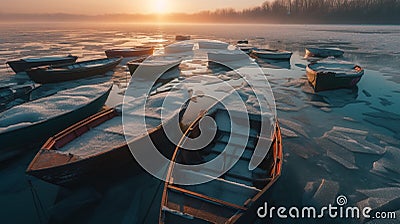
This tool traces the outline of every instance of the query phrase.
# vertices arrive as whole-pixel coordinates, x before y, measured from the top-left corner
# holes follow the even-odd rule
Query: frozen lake
[[[283,134],[284,165],[281,178],[270,190],[270,205],[279,206],[324,206],[335,202],[337,195],[346,195],[351,206],[367,206],[384,211],[396,211],[400,217],[400,107],[400,26],[274,25],[188,25],[84,24],[72,23],[18,24],[0,24],[0,85],[16,82],[27,82],[26,77],[19,75],[15,77],[10,68],[4,66],[7,60],[31,56],[66,55],[70,53],[79,56],[81,60],[105,57],[104,50],[111,48],[153,44],[157,49],[172,42],[177,34],[190,35],[194,38],[207,38],[233,43],[241,39],[248,39],[254,46],[290,50],[294,53],[289,63],[270,63],[259,61],[269,80],[276,99],[277,111]],[[39,223],[44,220],[59,223],[157,223],[163,183],[145,173],[112,180],[112,186],[97,188],[87,187],[70,191],[25,176],[25,170],[38,150],[34,148],[21,156],[0,164],[0,223]],[[338,47],[345,51],[344,59],[365,67],[365,73],[357,89],[314,93],[305,76],[307,61],[303,58],[305,46]],[[130,76],[124,66],[119,66],[113,75],[114,87],[107,104],[112,106],[121,101],[123,92],[129,83]],[[330,220],[334,223],[350,221]],[[276,224],[286,221],[276,219]],[[43,209],[35,210],[39,207],[39,200]],[[27,180],[32,180],[32,188]],[[357,223],[361,220],[351,220]]]

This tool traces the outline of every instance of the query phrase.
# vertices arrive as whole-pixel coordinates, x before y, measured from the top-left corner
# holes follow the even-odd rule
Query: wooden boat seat
[[[238,211],[238,209],[246,209],[245,207],[239,206],[234,205],[218,200],[213,199],[196,193],[173,186],[168,188],[168,193],[169,199],[167,203],[168,209],[162,208],[164,212],[169,212],[171,215],[174,210],[176,215],[180,215],[180,217],[185,217],[184,214],[191,214],[186,216],[188,218],[195,218],[213,223],[217,220],[217,223],[224,223]]]
[[[234,204],[239,205],[243,205],[248,198],[253,195],[257,194],[260,190],[252,186],[241,183],[236,181],[231,181],[220,177],[216,178],[209,171],[210,175],[208,175],[206,170],[202,170],[202,172],[191,170],[178,171],[180,172],[174,174],[196,180],[207,178],[214,178],[213,181],[198,185],[180,186],[181,188],[201,194],[209,197],[214,198]],[[236,196],[232,198],[232,192]]]

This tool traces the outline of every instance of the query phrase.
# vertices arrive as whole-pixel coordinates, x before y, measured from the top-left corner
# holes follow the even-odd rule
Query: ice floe
[[[374,163],[371,172],[375,173],[379,175],[387,176],[389,178],[395,178],[400,181],[400,168],[399,164],[400,158],[400,149],[395,147],[390,146],[386,146],[388,147],[385,147],[386,151],[385,155],[380,159],[375,162]]]
[[[314,205],[318,207],[327,206],[330,204],[335,204],[336,198],[339,192],[340,186],[338,182],[330,180],[323,179],[307,183],[304,189],[303,203],[305,204],[309,204]]]
[[[326,155],[333,160],[345,167],[345,168],[354,170],[358,169],[358,167],[355,162],[355,158],[353,153],[347,150],[340,147],[334,143],[324,138],[319,138],[315,140],[317,143],[319,145],[324,149],[326,150]]]
[[[383,208],[393,211],[392,209],[397,209],[399,208],[395,205],[391,205],[391,201],[392,202],[399,199],[400,197],[400,188],[396,187],[388,187],[384,188],[372,189],[360,190],[356,190],[359,192],[363,194],[369,198],[367,198],[358,202],[357,205],[360,208],[370,207],[373,210],[377,210]]]
[[[290,130],[296,132],[294,133],[298,133],[303,136],[307,138],[309,138],[308,134],[305,131],[302,125],[298,123],[285,119],[279,119],[279,121],[283,127],[285,127]]]

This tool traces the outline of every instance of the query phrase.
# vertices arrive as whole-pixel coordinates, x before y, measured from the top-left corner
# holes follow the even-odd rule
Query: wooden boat
[[[169,45],[164,48],[164,52],[167,54],[171,54],[182,53],[189,52],[193,51],[194,44],[192,43],[177,43]]]
[[[246,53],[247,54],[251,54],[252,50],[256,49],[255,48],[254,46],[247,44],[237,44],[236,47],[240,50]]]
[[[105,53],[108,58],[133,57],[141,56],[152,55],[154,51],[154,48],[152,47],[144,47],[138,46],[138,47],[122,49],[114,49],[106,50]]]
[[[280,176],[283,161],[282,156],[282,139],[280,129],[277,123],[272,144],[266,157],[254,171],[248,171],[249,162],[253,154],[255,146],[259,141],[270,141],[259,135],[261,123],[256,116],[250,116],[251,136],[244,136],[239,131],[231,132],[230,128],[226,128],[226,121],[230,116],[226,110],[216,109],[201,114],[188,128],[184,136],[197,136],[199,131],[199,122],[205,115],[213,117],[217,125],[217,133],[213,141],[205,148],[195,151],[184,150],[178,145],[172,159],[163,192],[159,224],[178,223],[252,223],[256,215],[257,209],[267,201],[268,190]],[[218,167],[210,168],[206,170],[202,168],[196,168],[188,170],[179,170],[176,175],[181,176],[187,175],[195,180],[209,176],[220,176],[209,182],[197,185],[179,185],[174,183],[174,163],[197,165],[213,160],[215,156],[221,154],[227,144],[229,137],[237,144],[238,148],[245,148],[245,152],[240,157],[239,161],[226,173],[221,176],[217,174]],[[225,164],[221,164],[221,168],[230,163],[231,154],[226,154],[224,158]],[[180,143],[184,142],[184,137]]]
[[[177,120],[179,115],[179,111],[169,110],[158,110],[155,112],[154,108],[158,107],[159,101],[163,101],[172,92],[161,92],[142,98],[135,97],[129,98],[128,95],[124,102],[125,107],[119,106],[115,108],[106,108],[98,113],[76,123],[55,135],[47,140],[30,164],[26,171],[28,174],[53,184],[69,187],[97,182],[108,182],[101,180],[108,175],[115,176],[124,173],[125,168],[129,172],[138,172],[142,170],[131,153],[132,147],[139,145],[149,137],[156,148],[166,156],[170,158],[176,146],[170,141],[164,131],[169,122]],[[146,101],[146,107],[150,108],[144,113],[140,111],[137,107],[130,108],[129,104],[132,100],[135,103],[142,100]],[[138,128],[139,124],[145,120],[147,128],[143,129]],[[162,120],[161,112],[169,118],[168,120]]]
[[[175,40],[177,41],[181,41],[190,40],[191,38],[191,36],[189,35],[176,35]]]
[[[144,60],[142,59],[135,60],[127,63],[131,76],[140,68],[139,75],[144,78],[151,78],[155,75],[164,74],[159,79],[172,79],[171,75],[174,76],[179,76],[180,72],[169,72],[179,67],[180,63],[181,63],[182,59],[181,57],[173,56],[153,56]]]
[[[222,49],[226,50],[230,44],[218,41],[198,41],[199,49]]]
[[[65,57],[51,57],[31,58],[26,58],[14,61],[10,61],[6,62],[12,69],[15,73],[22,72],[35,67],[44,66],[52,66],[65,65],[75,63],[75,62],[78,58],[78,57],[70,55],[69,55]]]
[[[249,44],[249,41],[247,40],[241,40],[237,41],[237,44]]]
[[[364,70],[360,66],[349,63],[331,62],[318,62],[307,65],[306,72],[309,81],[313,86],[315,91],[319,91],[326,90],[342,88],[351,88],[356,86],[361,79],[364,74]]]
[[[36,143],[41,143],[46,139],[58,132],[78,121],[98,112],[103,106],[106,101],[111,90],[111,83],[107,82],[90,85],[85,85],[59,92],[56,94],[13,107],[10,109],[0,113],[0,141],[2,144],[1,150],[3,154],[11,154],[15,151],[24,149],[24,146]]]
[[[113,108],[108,108],[71,126],[47,140],[30,164],[26,171],[27,174],[31,175],[50,183],[71,188],[75,185],[81,185],[111,174],[122,173],[119,169],[126,165],[131,165],[137,172],[141,170],[140,166],[136,163],[135,159],[132,155],[124,136],[122,125],[122,117],[120,112]],[[156,139],[154,142],[161,148],[165,148],[169,144],[160,124],[149,127],[148,137]],[[148,122],[149,125],[159,123],[157,122]],[[138,136],[138,142],[143,137]],[[128,172],[133,172],[131,168]]]
[[[282,60],[290,60],[291,56],[292,56],[292,52],[288,51],[277,50],[265,49],[254,49],[253,51],[252,49],[252,54],[259,58],[263,59]]]
[[[65,66],[57,67],[40,67],[31,69],[27,71],[27,73],[31,79],[37,83],[54,83],[67,81],[79,79],[103,74],[113,69],[121,62],[122,58],[114,58],[110,59],[104,58],[106,59],[101,59],[85,61]]]
[[[339,57],[343,56],[344,52],[342,50],[331,48],[307,48],[305,49],[306,53],[306,57],[319,57],[323,58],[330,57]]]

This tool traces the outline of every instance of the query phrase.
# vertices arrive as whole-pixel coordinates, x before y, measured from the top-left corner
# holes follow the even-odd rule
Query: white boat
[[[211,41],[203,40],[198,42],[199,48],[200,49],[227,49],[229,45],[230,44],[218,41]]]
[[[288,51],[279,50],[265,49],[254,49],[253,51],[252,49],[252,54],[253,54],[257,57],[263,59],[284,60],[290,60],[291,56],[292,56],[292,52]]]

